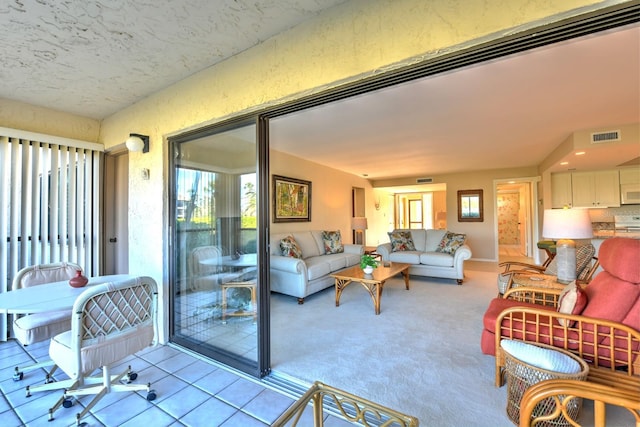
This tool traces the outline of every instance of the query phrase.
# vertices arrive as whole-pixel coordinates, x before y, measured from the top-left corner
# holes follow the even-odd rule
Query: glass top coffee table
[[[406,290],[409,290],[409,275],[408,270],[411,264],[393,262],[385,266],[382,264],[377,267],[372,274],[365,274],[359,265],[354,266],[337,272],[330,275],[335,279],[335,303],[337,308],[342,292],[351,282],[358,282],[368,291],[373,301],[376,316],[380,314],[380,301],[385,281],[390,278],[398,274],[402,274],[404,278]]]

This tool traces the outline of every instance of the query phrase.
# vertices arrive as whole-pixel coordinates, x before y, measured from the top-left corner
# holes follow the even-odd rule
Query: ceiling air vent
[[[594,144],[610,142],[615,141],[620,141],[620,130],[613,131],[609,131],[596,133],[591,133],[591,143]]]
[[[433,178],[418,178],[417,180],[416,178],[416,183],[419,184],[431,183],[433,182]]]

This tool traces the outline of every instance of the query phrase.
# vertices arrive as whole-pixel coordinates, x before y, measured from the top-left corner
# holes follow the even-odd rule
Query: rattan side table
[[[577,361],[581,368],[580,372],[573,374],[566,374],[543,369],[524,362],[515,357],[505,350],[505,369],[507,384],[507,402],[506,411],[509,418],[515,425],[519,425],[520,407],[522,396],[529,387],[541,381],[552,379],[579,380],[586,380],[589,370],[587,363],[583,360],[570,352],[547,345],[535,343],[527,343],[558,352]],[[555,411],[555,404],[552,398],[547,398],[539,403],[533,411],[533,416],[550,415]],[[571,423],[561,414],[556,418],[535,425],[539,427],[570,427]],[[582,404],[582,398],[573,398],[568,407],[568,414],[573,420],[577,420]]]

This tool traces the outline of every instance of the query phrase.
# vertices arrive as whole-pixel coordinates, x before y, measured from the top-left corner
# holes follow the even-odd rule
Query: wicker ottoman
[[[541,344],[523,343],[519,344],[536,347],[543,352],[560,358],[565,357],[573,359],[579,366],[579,372],[567,374],[541,368],[523,361],[508,352],[503,340],[503,346],[505,358],[505,369],[507,384],[507,402],[506,411],[509,418],[514,424],[519,425],[520,405],[523,394],[530,386],[543,380],[555,379],[586,380],[589,370],[587,363],[583,360],[569,352],[550,346]],[[550,398],[542,401],[538,404],[533,413],[534,417],[551,414],[555,409],[555,402]],[[562,414],[556,418],[536,424],[539,427],[545,427],[572,426]],[[576,420],[582,405],[582,399],[576,398],[570,402],[568,414],[571,419]]]

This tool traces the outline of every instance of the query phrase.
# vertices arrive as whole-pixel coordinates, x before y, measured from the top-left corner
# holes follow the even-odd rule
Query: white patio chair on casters
[[[146,399],[150,401],[156,399],[156,392],[150,389],[150,384],[130,383],[138,377],[129,367],[119,374],[111,375],[109,367],[119,361],[157,343],[157,283],[149,277],[137,277],[88,287],[75,301],[70,331],[58,335],[51,340],[49,353],[53,361],[68,375],[69,379],[55,383],[34,387],[33,391],[60,388],[64,388],[64,393],[49,411],[49,421],[53,420],[55,411],[61,406],[68,408],[74,405],[75,396],[96,395],[92,400],[84,405],[84,409],[76,415],[77,424],[81,426],[81,420],[106,393],[113,392],[147,390]],[[102,375],[90,376],[97,368],[102,368]]]
[[[13,337],[24,346],[48,340],[58,334],[69,330],[71,321],[71,310],[28,314],[20,316],[16,315],[13,322]],[[12,291],[35,286],[44,286],[48,283],[68,280],[75,276],[78,270],[82,272],[82,268],[77,264],[69,262],[41,264],[26,267],[17,272],[12,282]],[[21,381],[25,373],[41,368],[51,368],[46,374],[45,383],[52,381],[52,375],[57,368],[51,359],[26,366],[16,366],[13,377],[14,381]],[[47,291],[43,287],[43,292]]]

